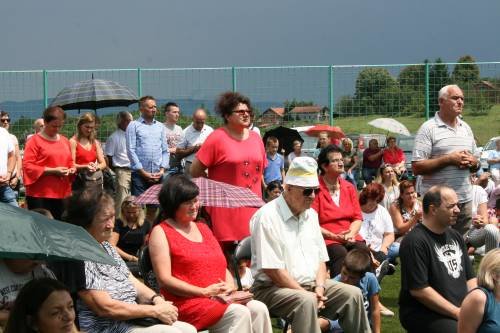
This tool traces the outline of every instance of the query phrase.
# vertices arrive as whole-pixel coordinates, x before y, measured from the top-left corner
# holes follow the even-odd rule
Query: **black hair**
[[[175,107],[179,108],[178,104],[174,102],[169,102],[165,104],[164,108],[164,112],[169,112],[169,108],[171,107]]]
[[[325,173],[323,169],[322,170],[322,166],[327,165],[330,163],[328,156],[330,153],[335,152],[341,154],[342,154],[342,151],[336,146],[331,144],[326,147],[322,149],[318,157],[318,170],[322,176]]]
[[[270,192],[277,188],[279,188],[282,192],[283,190],[283,188],[280,182],[275,180],[268,183],[266,188],[266,192]]]
[[[33,333],[38,332],[32,327],[42,305],[51,294],[56,291],[65,291],[70,293],[69,289],[63,284],[55,279],[47,278],[42,278],[29,281],[20,291],[10,312],[8,321],[5,329],[5,333]]]
[[[431,187],[424,195],[422,200],[423,212],[426,214],[430,213],[429,212],[430,205],[435,205],[433,206],[438,207],[441,205],[442,201],[442,193],[443,189],[450,189],[449,187],[441,185]]]
[[[195,198],[199,195],[199,187],[183,174],[177,174],[170,177],[163,185],[160,191],[158,198],[161,208],[163,218],[174,218],[176,212],[181,204]]]

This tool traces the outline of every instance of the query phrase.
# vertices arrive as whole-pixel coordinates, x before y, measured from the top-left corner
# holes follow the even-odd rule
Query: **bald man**
[[[185,158],[185,174],[190,178],[190,168],[196,152],[198,151],[205,140],[213,131],[212,127],[206,125],[207,114],[205,110],[199,107],[193,114],[193,123],[184,129],[184,137],[180,144],[177,145],[176,155],[180,158]]]

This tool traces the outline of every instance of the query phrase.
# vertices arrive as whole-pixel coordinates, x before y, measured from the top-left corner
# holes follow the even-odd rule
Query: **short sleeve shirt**
[[[376,251],[380,251],[383,239],[385,233],[393,233],[394,229],[391,217],[387,209],[380,205],[379,204],[374,212],[368,213],[362,212],[363,217],[363,221],[359,232],[362,237],[371,248]]]
[[[414,313],[428,313],[433,311],[426,307],[410,294],[410,290],[432,287],[438,293],[455,306],[459,306],[467,293],[467,281],[475,277],[463,238],[456,230],[449,228],[442,234],[435,234],[422,224],[418,224],[404,238],[400,247],[401,271],[401,287],[399,300],[401,317],[410,316]]]
[[[89,261],[85,261],[85,290],[99,290],[108,292],[112,299],[132,304],[136,304],[137,292],[129,279],[130,272],[125,263],[120,257],[113,246],[108,242],[102,242],[103,249],[117,262],[117,266],[102,264]],[[127,321],[118,321],[113,319],[96,316],[79,298],[77,307],[79,321],[81,330],[85,332],[124,333],[128,332],[131,326]]]
[[[17,274],[12,272],[5,264],[3,260],[0,260],[0,310],[5,309],[10,309],[12,306],[19,292],[25,284],[34,279],[47,277],[56,279],[54,275],[49,269],[42,265],[35,267],[32,272],[24,274]]]
[[[419,129],[415,138],[415,143],[412,157],[412,161],[417,161],[437,158],[444,155],[457,151],[467,150],[474,154],[476,153],[476,146],[472,130],[463,120],[457,119],[457,127],[453,128],[444,123],[439,116],[439,112],[437,112],[434,117],[425,122]],[[468,169],[460,169],[452,164],[429,174],[423,175],[421,184],[420,193],[426,193],[430,187],[437,185],[446,185],[454,189],[457,194],[460,203],[469,202],[471,199],[471,183],[469,178],[470,172]]]
[[[256,280],[263,281],[270,281],[269,277],[260,270],[265,269],[284,269],[300,284],[315,282],[320,263],[328,261],[329,259],[325,244],[320,230],[317,213],[312,209],[308,209],[297,217],[292,214],[283,196],[280,196],[260,208],[253,216],[250,221],[252,258],[252,273]]]

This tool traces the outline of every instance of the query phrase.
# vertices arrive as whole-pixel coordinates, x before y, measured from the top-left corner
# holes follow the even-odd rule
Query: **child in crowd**
[[[371,268],[371,258],[368,251],[360,249],[352,249],[345,257],[341,271],[341,274],[335,277],[334,280],[359,287],[362,292],[365,306],[372,329],[373,333],[380,333],[381,329],[381,318],[379,297],[379,293],[381,289],[377,279],[374,274],[370,272]],[[330,332],[342,332],[340,326],[338,325],[338,321],[331,321],[330,324],[331,329]]]
[[[270,182],[274,181],[278,181],[283,184],[284,175],[284,159],[282,155],[278,154],[279,142],[277,138],[272,136],[267,138],[266,143],[266,150],[267,166],[264,170],[263,176],[264,186],[266,187]]]
[[[281,195],[283,191],[283,187],[279,181],[273,181],[269,183],[268,182],[266,189],[264,198],[266,202],[268,202],[275,199]]]

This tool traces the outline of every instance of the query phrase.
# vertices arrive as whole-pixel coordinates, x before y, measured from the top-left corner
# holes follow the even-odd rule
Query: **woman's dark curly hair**
[[[241,103],[247,105],[252,114],[253,109],[249,98],[237,92],[229,91],[221,94],[216,102],[215,111],[224,119],[224,123],[228,123],[226,117],[230,115],[233,111],[236,106]]]

